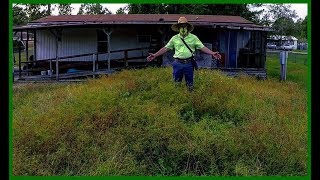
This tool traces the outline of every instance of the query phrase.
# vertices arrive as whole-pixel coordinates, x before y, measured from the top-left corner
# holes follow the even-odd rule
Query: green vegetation
[[[202,70],[195,72],[195,91],[189,94],[184,84],[173,84],[171,68],[151,68],[140,70],[126,70],[108,77],[88,80],[88,82],[75,84],[31,84],[13,88],[13,175],[184,175],[205,175],[209,176],[222,175],[307,175],[307,97],[303,78],[296,78],[300,75],[288,75],[289,81],[281,82],[276,78],[276,59],[268,59],[269,76],[267,80],[257,80],[251,77],[241,76],[237,78],[228,77],[218,71]],[[290,62],[288,67],[295,69]]]
[[[293,50],[293,52],[299,52],[304,53],[308,53],[308,50],[302,50],[296,49],[298,50]]]
[[[287,63],[287,81],[289,82],[293,82],[297,83],[306,89],[307,89],[308,68],[307,63],[308,65],[307,59],[307,55],[289,53]],[[267,56],[267,61],[266,66],[269,80],[270,79],[279,80],[280,78],[280,70],[279,57],[279,53],[268,53]]]
[[[19,52],[14,52],[13,55],[15,60],[14,65],[18,67],[19,65]],[[26,62],[27,58],[26,60],[26,50],[22,50],[21,53],[21,62]],[[28,57],[29,57],[34,54],[34,52],[33,47],[29,47],[28,50]],[[22,67],[24,65],[26,65],[22,63],[21,66]]]

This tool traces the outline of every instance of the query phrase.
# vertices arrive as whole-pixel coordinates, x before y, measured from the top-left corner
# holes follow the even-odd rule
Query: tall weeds
[[[218,71],[200,70],[195,73],[195,90],[190,94],[184,84],[176,84],[172,82],[171,68],[147,68],[149,69],[125,71],[110,76],[93,79],[81,84],[39,84],[13,89],[13,169],[14,175],[161,175],[169,176],[180,175],[218,176],[223,175],[307,175],[307,99],[305,89],[296,83],[271,80],[259,81],[251,77],[242,76],[237,78],[228,77]]]

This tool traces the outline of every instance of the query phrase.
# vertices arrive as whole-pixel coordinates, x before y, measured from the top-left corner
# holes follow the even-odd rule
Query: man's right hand
[[[156,58],[155,54],[151,53],[150,52],[148,58],[147,56],[147,61],[151,61],[155,59]]]

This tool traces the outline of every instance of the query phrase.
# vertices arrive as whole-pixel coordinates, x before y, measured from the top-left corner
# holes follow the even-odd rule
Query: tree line
[[[164,3],[160,4],[129,4],[126,6],[117,10],[115,14],[192,14],[215,15],[233,15],[240,16],[257,24],[266,26],[272,28],[274,31],[269,34],[291,35],[296,37],[301,40],[307,40],[307,15],[304,19],[300,18],[295,22],[294,20],[297,16],[296,12],[292,10],[290,5],[278,4],[264,5],[260,3],[254,4],[167,4]],[[57,9],[59,15],[70,15],[74,9],[70,4],[15,4],[13,7],[13,26],[24,25],[39,18],[52,15],[53,10]],[[82,3],[77,13],[80,15],[91,14],[112,14],[110,10],[98,3]],[[252,10],[254,9],[260,9],[258,10]]]

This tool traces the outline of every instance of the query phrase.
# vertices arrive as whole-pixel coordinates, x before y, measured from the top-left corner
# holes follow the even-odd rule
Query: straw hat
[[[186,24],[189,32],[191,32],[194,28],[192,24],[188,23],[187,19],[185,17],[181,17],[179,18],[177,23],[172,25],[171,28],[173,31],[179,32],[179,26],[182,24]]]

